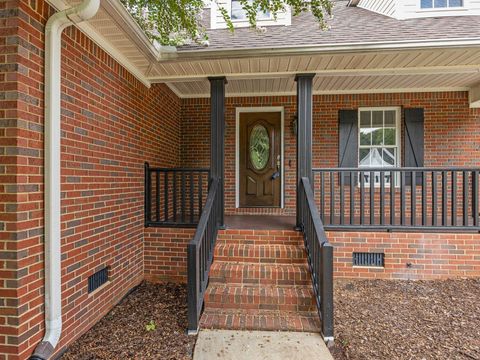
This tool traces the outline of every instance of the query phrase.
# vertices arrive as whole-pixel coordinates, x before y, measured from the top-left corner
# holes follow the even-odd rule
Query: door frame
[[[284,163],[284,106],[266,106],[264,107],[236,107],[236,122],[235,161],[235,207],[240,208],[240,133],[240,117],[241,113],[253,113],[257,112],[280,113],[281,125],[280,123],[281,132],[280,136],[281,140],[280,152],[281,158],[281,168],[280,207],[282,210],[284,207],[284,184],[285,180],[284,178],[285,174]]]

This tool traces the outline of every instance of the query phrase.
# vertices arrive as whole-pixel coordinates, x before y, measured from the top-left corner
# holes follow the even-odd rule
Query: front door
[[[281,207],[281,112],[260,112],[258,113],[240,113],[239,155],[240,207]]]

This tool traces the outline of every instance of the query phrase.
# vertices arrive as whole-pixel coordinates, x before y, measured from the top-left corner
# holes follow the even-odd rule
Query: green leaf
[[[151,319],[150,323],[146,324],[146,326],[145,326],[147,331],[155,331],[156,329],[156,325],[153,319],[152,321]]]

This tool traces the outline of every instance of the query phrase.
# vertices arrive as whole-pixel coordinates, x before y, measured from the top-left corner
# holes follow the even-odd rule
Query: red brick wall
[[[331,231],[327,233],[329,241],[334,245],[334,269],[336,277],[355,278],[411,279],[430,279],[454,277],[480,277],[480,234],[426,233],[372,232],[341,232]],[[352,267],[352,256],[352,252],[385,252],[385,268],[361,267]]]
[[[145,228],[144,252],[145,279],[154,282],[163,281],[186,282],[187,268],[186,256],[187,254],[187,245],[193,238],[195,229],[189,228]]]
[[[101,317],[130,289],[141,281],[144,275],[143,252],[143,163],[148,160],[154,165],[179,166],[179,153],[181,101],[164,85],[155,85],[149,90],[79,31],[72,27],[64,31],[62,53],[62,189],[62,258],[63,334],[58,350],[89,328]],[[43,336],[43,274],[43,134],[44,128],[43,87],[44,25],[51,11],[43,0],[9,1],[0,3],[0,104],[0,248],[0,358],[26,358]],[[101,290],[91,295],[87,294],[87,277],[103,266],[110,266],[110,282]]]
[[[295,210],[295,141],[291,128],[291,122],[296,110],[295,97],[247,97],[243,98],[226,98],[225,171],[226,213],[255,213],[260,212],[293,214]],[[314,95],[313,116],[314,127],[313,136],[313,167],[336,167],[338,163],[338,109],[355,109],[359,107],[392,106],[400,106],[404,108],[420,107],[425,109],[425,166],[480,166],[480,110],[469,108],[467,92],[440,92],[434,93],[367,94],[353,95]],[[259,107],[262,106],[285,106],[285,160],[284,164],[285,174],[285,211],[267,209],[235,209],[235,112],[237,107]],[[182,120],[182,163],[186,166],[194,166],[198,164],[209,166],[209,99],[184,99],[183,103]]]

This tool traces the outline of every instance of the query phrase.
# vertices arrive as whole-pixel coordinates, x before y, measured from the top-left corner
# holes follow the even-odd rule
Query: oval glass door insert
[[[251,163],[256,170],[260,170],[264,169],[267,164],[269,159],[270,147],[270,141],[268,132],[266,128],[262,125],[255,125],[252,130],[250,135],[249,148],[250,157]]]

